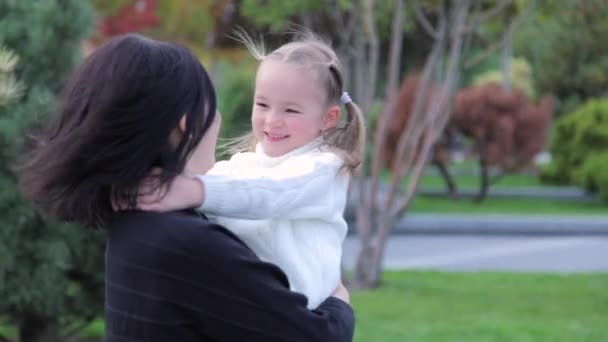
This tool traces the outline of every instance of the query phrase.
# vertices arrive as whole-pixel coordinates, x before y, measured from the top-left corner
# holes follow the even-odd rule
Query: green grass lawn
[[[487,197],[481,204],[474,203],[472,197],[457,197],[457,198],[417,195],[412,204],[409,212],[416,213],[443,213],[504,214],[525,215],[529,214],[538,215],[608,215],[608,204],[594,203],[556,200],[540,198],[507,198]],[[537,177],[526,174],[513,174],[502,177],[493,187],[509,188],[526,187],[540,188],[547,186],[540,183]],[[427,172],[423,177],[418,187],[419,190],[431,188],[438,189],[445,188],[444,180],[438,174]],[[459,189],[470,189],[479,190],[479,177],[472,175],[460,175],[454,178]],[[388,182],[389,175],[385,172],[383,179]]]
[[[545,199],[501,198],[495,198],[489,197],[481,203],[477,204],[470,198],[456,198],[427,196],[417,195],[414,199],[409,211],[411,213],[436,213],[440,214],[453,213],[493,214],[534,215],[608,215],[608,206],[601,203],[590,203],[571,201],[564,201]]]
[[[354,293],[352,299],[357,318],[356,342],[449,341],[608,341],[608,274],[576,275],[561,276],[556,275],[500,273],[449,273],[427,272],[386,272],[383,286],[378,290]]]
[[[538,187],[547,186],[539,181],[538,177],[524,174],[509,174],[511,175],[506,175],[498,180],[493,186],[502,187]],[[481,178],[475,175],[460,175],[454,176],[454,180],[458,188],[471,188],[478,189]],[[429,187],[432,188],[445,188],[445,181],[440,175],[427,172],[423,177],[419,186],[421,188]]]
[[[478,188],[481,180],[480,176],[472,174],[474,172],[479,172],[476,162],[467,161],[463,163],[456,163],[449,166],[449,170],[458,188]],[[515,173],[508,174],[500,178],[493,186],[504,187],[541,187],[549,185],[541,183],[537,176],[527,173]],[[433,166],[427,166],[425,173],[422,178],[419,187],[445,188],[445,182],[438,172],[437,168]],[[390,178],[390,173],[385,169],[381,174],[381,178],[387,182]],[[404,184],[407,184],[406,179]]]
[[[355,342],[452,341],[565,341],[608,341],[608,274],[583,274],[567,275],[483,272],[479,273],[453,273],[408,271],[404,272],[386,272],[383,286],[376,290],[352,292],[352,301],[357,317]],[[80,335],[88,341],[99,341],[103,335],[103,320],[97,320]]]

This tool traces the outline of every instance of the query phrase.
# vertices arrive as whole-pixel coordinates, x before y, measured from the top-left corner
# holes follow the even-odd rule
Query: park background
[[[269,49],[289,40],[293,30],[309,29],[328,39],[338,51],[345,66],[347,90],[364,111],[368,122],[368,147],[362,176],[354,182],[347,211],[350,233],[345,244],[345,279],[352,291],[352,302],[357,314],[356,341],[608,341],[608,63],[608,5],[604,1],[410,0],[0,0],[0,341],[103,341],[103,233],[58,223],[35,212],[18,191],[13,165],[28,141],[28,132],[42,125],[55,110],[57,94],[70,71],[99,44],[116,35],[132,32],[182,43],[194,51],[213,77],[223,118],[222,138],[233,137],[248,130],[257,61],[232,36],[238,27],[264,39]]]

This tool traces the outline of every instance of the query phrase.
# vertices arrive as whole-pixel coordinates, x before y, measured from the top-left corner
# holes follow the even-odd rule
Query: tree
[[[519,171],[530,164],[535,156],[543,150],[547,140],[554,109],[554,100],[552,96],[546,94],[538,104],[533,103],[523,92],[517,89],[505,90],[501,84],[495,83],[489,83],[481,86],[462,89],[456,95],[453,115],[446,130],[447,133],[453,135],[458,133],[471,139],[474,144],[474,152],[478,155],[481,179],[480,189],[475,201],[482,201],[487,195],[490,185],[506,173]],[[501,173],[491,180],[489,173],[490,166],[499,169]],[[444,163],[440,167],[447,168]]]
[[[412,8],[419,24],[432,39],[432,49],[427,57],[416,88],[415,95],[411,99],[411,113],[406,127],[395,140],[395,161],[390,169],[391,177],[388,187],[384,190],[379,186],[383,160],[383,151],[389,144],[388,133],[393,117],[397,100],[396,96],[398,83],[394,81],[388,83],[384,106],[375,128],[373,136],[374,144],[369,160],[370,169],[362,179],[359,192],[360,199],[357,209],[357,229],[361,242],[361,249],[358,256],[353,281],[355,286],[368,288],[378,286],[381,279],[381,263],[386,242],[389,234],[396,222],[408,209],[430,155],[433,147],[440,137],[450,117],[452,110],[454,95],[463,69],[463,53],[470,45],[478,27],[501,12],[511,1],[499,1],[488,8],[484,8],[484,1],[464,0],[465,1],[438,1],[436,7],[422,7],[419,1],[412,1]],[[391,35],[392,48],[388,55],[398,54],[399,47],[399,33],[396,28]],[[394,16],[393,22],[394,28],[402,26],[394,24],[400,20],[397,10],[393,10]],[[409,178],[407,188],[403,192],[400,187],[405,177]],[[398,73],[393,67],[389,64],[388,73]],[[436,19],[434,24],[430,19],[429,12]],[[373,0],[366,1],[373,5]]]
[[[532,65],[536,85],[540,92],[554,93],[561,101],[558,113],[567,113],[589,98],[605,96],[608,92],[608,43],[604,38],[608,33],[606,22],[608,15],[608,8],[605,1],[599,0],[580,1],[574,0],[558,1],[540,1],[539,10],[534,13],[534,19],[524,26],[515,40],[515,47]]]
[[[55,107],[55,97],[67,74],[78,61],[81,41],[91,29],[92,13],[88,3],[77,0],[51,0],[47,1],[22,0],[18,1],[0,1],[0,41],[20,57],[14,72],[26,87],[21,98],[0,109],[0,233],[0,322],[13,325],[17,328],[18,340],[22,342],[58,340],[60,335],[70,334],[99,314],[103,301],[103,239],[93,233],[71,225],[57,224],[35,212],[21,196],[17,186],[16,175],[12,166],[20,155],[28,132],[32,126],[41,124]]]
[[[520,89],[505,90],[499,82],[492,82],[481,85],[462,89],[456,92],[453,111],[443,134],[433,150],[431,161],[437,167],[444,178],[450,195],[456,195],[456,186],[449,172],[448,166],[451,143],[456,136],[463,136],[472,140],[475,154],[479,157],[480,175],[480,188],[476,201],[481,201],[486,197],[490,185],[504,174],[519,171],[530,164],[534,157],[544,149],[554,108],[553,96],[545,95],[538,104],[534,104]],[[399,94],[398,105],[388,133],[389,142],[384,152],[384,162],[389,167],[394,167],[396,141],[407,126],[411,112],[411,104],[419,86],[419,80],[414,77],[407,77]],[[501,173],[490,180],[489,167],[498,168]]]

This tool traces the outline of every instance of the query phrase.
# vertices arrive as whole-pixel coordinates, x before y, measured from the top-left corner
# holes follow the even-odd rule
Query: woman
[[[106,256],[106,341],[352,341],[354,318],[347,289],[340,285],[335,294],[313,311],[307,310],[305,297],[289,291],[285,275],[274,265],[262,262],[235,235],[191,211],[164,213],[136,211],[115,212],[117,206],[135,207],[139,184],[156,168],[161,169],[154,183],[164,188],[180,173],[193,174],[204,173],[215,163],[214,152],[220,123],[213,87],[206,72],[190,51],[178,45],[151,40],[138,35],[127,35],[113,39],[94,52],[74,75],[65,90],[61,108],[55,124],[39,142],[22,169],[21,182],[25,192],[42,210],[65,221],[74,221],[90,227],[107,229],[108,237]]]

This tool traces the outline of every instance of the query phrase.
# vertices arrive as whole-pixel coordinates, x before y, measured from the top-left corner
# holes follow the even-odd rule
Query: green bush
[[[513,58],[511,64],[510,75],[512,86],[523,91],[528,96],[532,98],[535,96],[533,86],[532,73],[530,64],[524,58]],[[502,70],[495,69],[486,71],[476,76],[473,81],[473,85],[477,86],[492,82],[501,82],[503,77]]]
[[[225,138],[233,138],[251,130],[251,113],[253,105],[256,65],[251,65],[241,64],[237,65],[227,62],[218,62],[215,82],[218,100],[218,109],[222,115],[222,124],[220,137]]]
[[[560,118],[556,123],[551,143],[552,163],[541,172],[541,180],[549,183],[578,185],[583,187],[590,192],[597,193],[608,202],[608,99],[592,99],[573,112]]]
[[[213,67],[214,80],[216,87],[218,102],[218,110],[222,116],[222,122],[216,157],[219,160],[230,158],[230,155],[234,149],[235,138],[240,138],[251,131],[251,115],[253,104],[255,78],[257,63],[244,63],[240,62],[236,63],[219,60]]]
[[[585,189],[590,192],[598,193],[602,200],[608,203],[608,152],[600,153],[591,155],[585,162],[582,169],[582,183]]]

